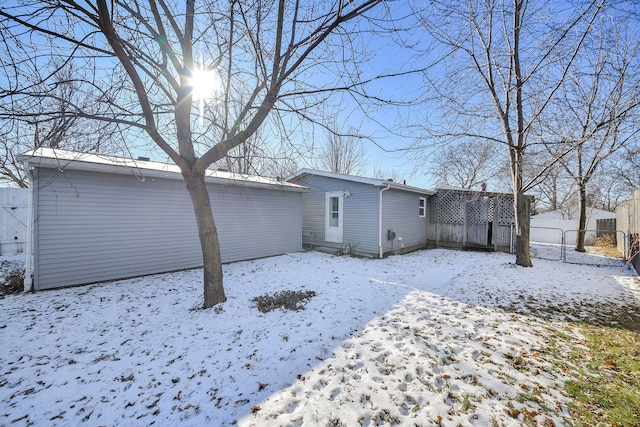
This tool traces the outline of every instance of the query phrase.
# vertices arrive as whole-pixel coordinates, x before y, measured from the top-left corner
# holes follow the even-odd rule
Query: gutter
[[[30,292],[33,288],[33,283],[31,271],[32,258],[34,211],[34,197],[35,187],[33,175],[29,161],[25,160],[23,164],[29,180],[28,207],[26,240],[26,258],[24,278],[24,288],[23,292]]]
[[[382,194],[383,192],[391,188],[391,183],[386,183],[386,187],[385,188],[381,188],[379,192],[379,224],[378,241],[379,259],[383,258],[382,237],[382,212],[383,214],[382,205],[382,199],[383,201]]]

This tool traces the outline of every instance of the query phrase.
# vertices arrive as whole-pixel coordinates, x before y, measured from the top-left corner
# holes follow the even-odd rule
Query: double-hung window
[[[419,198],[419,217],[425,217],[426,215],[426,198],[421,198],[423,197]]]

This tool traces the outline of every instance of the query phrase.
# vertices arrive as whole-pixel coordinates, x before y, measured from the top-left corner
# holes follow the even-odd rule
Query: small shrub
[[[616,239],[614,235],[612,234],[605,234],[600,236],[595,239],[595,246],[606,247],[616,247]]]
[[[311,298],[316,295],[316,291],[283,291],[270,295],[267,294],[251,299],[261,313],[266,313],[278,308],[296,311],[303,310],[305,307],[305,303]]]
[[[621,253],[617,248],[615,235],[608,234],[606,235],[602,235],[594,239],[594,240],[590,245],[595,252],[603,255],[617,258],[621,257]]]
[[[11,294],[19,293],[24,290],[24,269],[15,269],[11,271],[4,277],[2,285],[0,287],[0,296]]]

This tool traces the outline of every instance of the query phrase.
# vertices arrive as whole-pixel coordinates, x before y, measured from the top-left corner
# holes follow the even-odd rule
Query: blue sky
[[[421,123],[423,110],[414,105],[405,107],[381,106],[343,93],[332,96],[331,101],[334,105],[327,107],[333,112],[338,111],[336,122],[345,131],[352,128],[370,139],[363,138],[362,142],[366,153],[362,175],[372,176],[376,171],[381,169],[413,185],[422,186],[432,186],[431,181],[425,173],[415,173],[416,163],[404,155],[404,151],[420,134],[408,128],[404,122]],[[372,53],[369,61],[357,63],[364,80],[383,74],[397,73],[420,66],[413,59],[415,53],[398,45],[387,35],[379,35],[362,41],[368,45],[361,47]],[[396,101],[413,100],[424,91],[421,74],[410,74],[403,77],[379,79],[367,85],[367,94],[384,99],[392,99]],[[291,126],[289,136],[295,144],[302,147],[310,145],[309,136],[311,126],[307,123],[301,127]],[[316,147],[322,145],[327,137],[327,132],[316,126],[313,132],[313,142]],[[266,139],[278,139],[279,135],[269,130],[268,124],[263,127],[263,134]],[[315,161],[300,157],[297,161],[299,167],[314,167]],[[142,153],[158,160],[166,160],[166,154],[155,151]],[[327,75],[315,74],[312,78],[317,79],[317,85],[322,86],[330,79]],[[404,3],[396,3],[394,11],[406,15],[408,8]],[[328,67],[332,65],[322,64]]]
[[[404,154],[403,150],[420,137],[420,132],[409,127],[406,123],[423,123],[424,108],[414,105],[403,107],[383,106],[344,94],[332,96],[334,111],[338,110],[336,122],[344,130],[352,128],[368,138],[362,140],[365,153],[365,164],[362,175],[373,176],[376,171],[382,170],[410,184],[425,187],[433,184],[427,174],[415,170],[428,171],[428,165],[418,165]],[[413,62],[414,52],[399,46],[388,34],[371,36],[356,42],[361,44],[355,47],[372,53],[367,61],[357,63],[364,80],[383,74],[396,73],[419,67],[420,63]],[[378,79],[367,85],[367,93],[378,98],[399,101],[413,100],[424,91],[422,77],[419,73],[395,78]],[[149,141],[149,147],[145,146],[147,138],[136,140],[129,139],[123,153],[135,157],[139,155],[148,156],[157,161],[167,161],[167,155]],[[296,128],[292,126],[289,135],[293,141],[301,146],[309,145],[308,134],[299,131],[310,127]],[[390,2],[389,6],[396,16],[411,16],[406,2]],[[327,139],[327,132],[315,128],[313,145],[319,146]],[[304,158],[296,159],[299,167],[314,167],[314,162]],[[324,76],[315,74],[314,78],[321,84],[326,80]],[[264,135],[277,139],[278,135],[271,133],[267,127]],[[9,0],[1,5],[10,8],[16,2]],[[31,40],[39,41],[40,37],[35,34],[27,34]],[[46,54],[37,59],[47,61]]]

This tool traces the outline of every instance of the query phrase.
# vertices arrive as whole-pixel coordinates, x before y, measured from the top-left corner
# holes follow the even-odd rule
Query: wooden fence
[[[620,251],[624,251],[625,246],[628,246],[628,257],[634,266],[636,271],[640,272],[640,254],[638,254],[640,247],[640,189],[637,189],[627,201],[619,205],[616,209],[617,228],[627,234],[627,240],[626,244],[618,239],[617,246]]]
[[[616,235],[617,227],[617,222],[615,218],[608,218],[604,219],[597,219],[596,222],[597,226],[596,237],[600,237],[609,235],[614,236]]]
[[[515,219],[513,205],[513,195],[509,194],[476,191],[457,189],[440,188],[436,190],[436,194],[429,197],[428,245],[438,247],[447,247],[512,252],[515,240],[514,231]],[[534,199],[526,195],[527,205],[529,209]]]
[[[0,255],[10,255],[24,252],[26,248],[26,244],[28,193],[28,189],[8,188],[0,188]]]

